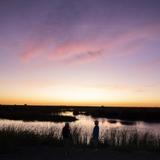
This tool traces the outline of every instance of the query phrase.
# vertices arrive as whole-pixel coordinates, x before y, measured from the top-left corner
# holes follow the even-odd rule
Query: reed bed
[[[152,133],[151,131],[146,132],[138,131],[135,129],[131,130],[125,129],[111,129],[106,131],[103,138],[102,136],[101,145],[103,146],[107,146],[111,148],[117,149],[134,150],[149,150],[160,151],[160,135]]]
[[[107,129],[104,134],[100,137],[99,146],[97,147],[102,148],[107,148],[125,150],[145,150],[156,151],[160,151],[160,135],[156,135],[151,132],[142,132],[138,131],[135,129],[131,130],[123,129]],[[53,128],[49,129],[47,133],[42,133],[44,134],[34,132],[27,130],[21,130],[17,128],[9,127],[5,128],[0,129],[0,151],[7,151],[12,150],[16,148],[21,148],[27,146],[47,145],[51,145],[53,147],[63,147],[63,140],[60,134]],[[74,147],[95,147],[93,146],[91,138],[89,140],[87,134],[82,134],[81,129],[82,128],[74,127],[71,130],[72,137],[71,142],[71,146]]]

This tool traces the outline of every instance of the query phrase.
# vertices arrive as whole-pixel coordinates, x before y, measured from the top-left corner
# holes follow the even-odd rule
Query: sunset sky
[[[0,0],[0,104],[20,104],[63,105],[86,105],[141,106],[160,106],[160,0]]]

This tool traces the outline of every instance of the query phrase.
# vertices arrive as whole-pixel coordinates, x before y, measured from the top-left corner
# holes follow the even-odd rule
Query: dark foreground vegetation
[[[103,159],[112,160],[159,160],[160,158],[160,154],[159,152],[141,151],[124,151],[114,150],[106,148],[96,150],[92,148],[75,148],[77,147],[71,148],[69,156],[67,156],[66,157],[64,148],[60,147],[46,146],[40,146],[34,147],[36,146],[32,146],[30,147],[26,147],[22,149],[16,150],[15,152],[11,152],[6,154],[0,154],[0,160],[69,160],[90,160],[88,159],[95,160],[105,160]]]
[[[76,120],[75,116],[67,116],[63,116],[59,114],[63,111],[73,111],[74,115],[82,114],[89,115],[96,118],[103,117],[110,119],[118,119],[126,121],[130,121],[134,122],[135,121],[156,122],[160,122],[160,108],[146,107],[147,108],[137,107],[102,107],[104,106],[98,107],[92,107],[82,106],[84,107],[76,106],[41,106],[21,105],[0,105],[0,118],[4,118],[8,119],[19,120],[32,121],[36,120],[41,121],[54,121],[58,122],[67,121],[71,122]]]
[[[100,149],[107,148],[107,149],[120,150],[128,151],[135,150],[139,150],[152,151],[159,152],[160,150],[160,135],[154,135],[148,132],[149,133],[141,133],[136,130],[131,130],[133,131],[127,130],[110,129],[105,131],[107,132],[101,137],[100,136],[100,140],[98,148]],[[8,128],[4,128],[0,130],[0,152],[5,153],[3,152],[8,152],[13,151],[17,148],[19,148],[35,146],[35,147],[42,146],[63,147],[63,141],[61,136],[57,134],[54,130],[54,128],[49,131],[46,133],[41,134],[33,132],[26,130],[20,130],[15,128],[9,127]],[[82,128],[80,128],[75,127],[71,129],[72,137],[70,145],[70,147],[77,148],[94,148],[94,146],[92,142],[92,140],[87,138],[87,135],[82,134],[81,129]]]

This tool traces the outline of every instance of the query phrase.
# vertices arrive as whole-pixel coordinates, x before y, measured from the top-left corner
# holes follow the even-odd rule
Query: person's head
[[[67,121],[65,124],[65,127],[69,128],[69,123]]]
[[[99,123],[97,119],[95,122],[96,127],[97,126],[98,126]]]

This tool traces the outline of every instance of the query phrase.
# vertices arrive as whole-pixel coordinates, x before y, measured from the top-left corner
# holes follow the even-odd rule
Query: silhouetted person
[[[95,126],[94,126],[92,135],[94,146],[95,147],[97,148],[99,141],[99,126],[98,125],[99,123],[96,119],[95,124]]]
[[[69,152],[71,141],[71,135],[70,130],[69,123],[65,123],[65,125],[62,130],[62,134],[64,146],[65,152],[65,156],[69,156]]]

